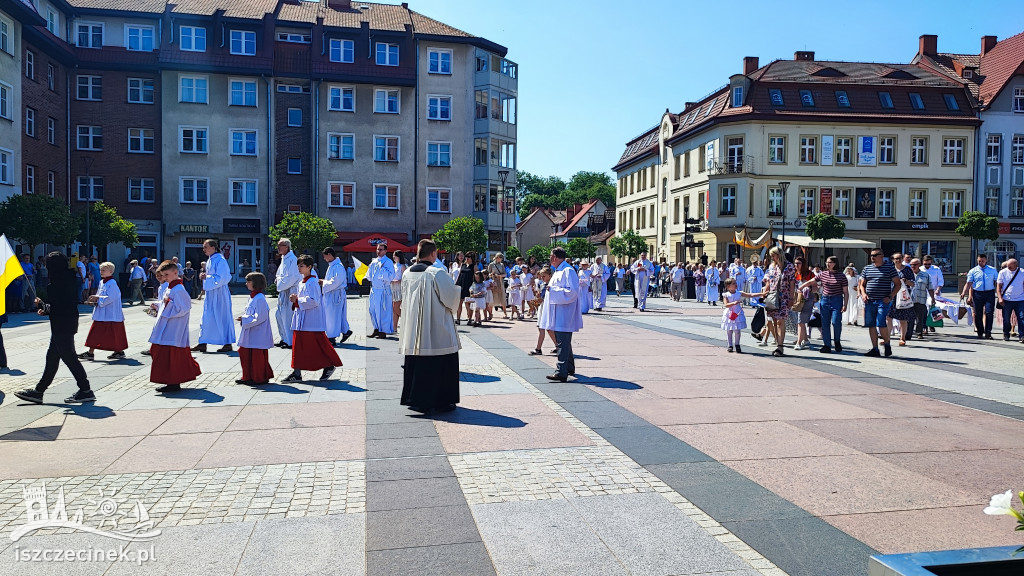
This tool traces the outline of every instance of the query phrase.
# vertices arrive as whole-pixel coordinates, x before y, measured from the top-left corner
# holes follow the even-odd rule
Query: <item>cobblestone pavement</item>
[[[526,357],[538,334],[532,322],[496,321],[491,329],[462,328],[460,409],[432,420],[399,407],[401,364],[395,340],[367,340],[366,299],[349,298],[354,337],[338,349],[344,364],[330,381],[240,387],[237,353],[195,354],[204,374],[177,397],[156,396],[149,381],[149,359],[141,354],[153,320],[138,310],[126,307],[129,359],[85,363],[99,401],[84,407],[59,403],[76,387],[63,367],[42,406],[25,405],[10,394],[37,381],[48,335],[44,321],[17,315],[3,330],[12,370],[0,375],[0,574],[52,573],[53,566],[22,560],[18,549],[105,547],[119,542],[69,527],[42,527],[10,540],[28,522],[27,502],[44,498],[50,519],[82,511],[84,525],[130,530],[142,509],[160,536],[130,545],[134,551],[152,545],[157,557],[129,571],[156,574],[245,574],[294,569],[333,574],[712,574],[740,576],[798,574],[865,574],[868,554],[954,546],[970,530],[970,545],[1013,543],[1005,522],[980,515],[980,502],[1023,476],[1016,462],[1024,452],[1024,430],[1012,412],[1024,404],[1015,370],[977,365],[974,358],[1009,358],[1010,348],[977,349],[975,355],[956,355],[955,349],[976,346],[951,329],[921,351],[926,361],[916,363],[904,352],[898,373],[882,363],[841,358],[775,361],[753,351],[742,359],[721,353],[715,310],[652,299],[648,314],[637,314],[614,298],[604,314],[591,314],[576,341],[579,377],[568,385],[547,382],[554,357]],[[909,530],[914,516],[955,518],[955,528]],[[82,573],[115,574],[128,571],[125,561],[101,558]],[[270,359],[278,380],[289,372],[289,352],[273,348]],[[196,340],[202,303],[194,302],[191,325]],[[994,376],[980,381],[965,374],[981,367]],[[982,465],[991,476],[981,482],[969,469]],[[83,342],[89,326],[85,316],[77,341]],[[902,445],[883,441],[894,434],[905,439]],[[833,378],[825,392],[815,380]],[[740,390],[743,378],[760,385]]]

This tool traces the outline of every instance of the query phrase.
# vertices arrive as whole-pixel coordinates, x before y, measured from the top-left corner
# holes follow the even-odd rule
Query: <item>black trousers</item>
[[[560,376],[567,377],[569,373],[575,373],[575,368],[574,357],[572,349],[572,332],[562,332],[556,331],[555,334],[556,345],[558,349],[558,357],[556,366],[557,372]]]
[[[923,336],[924,332],[927,331],[927,325],[928,307],[926,304],[915,303],[914,308],[916,319],[916,331],[919,336]],[[908,332],[912,334],[915,331],[908,326]]]
[[[44,371],[35,389],[39,392],[45,392],[52,382],[61,361],[67,366],[73,375],[80,390],[85,391],[91,390],[85,369],[77,357],[75,349],[74,333],[52,333],[46,356]]]
[[[0,330],[0,368],[4,368],[7,367],[7,358],[2,335],[2,330]]]
[[[995,298],[995,290],[977,291],[973,291],[973,303],[975,327],[979,336],[991,336],[994,317]]]

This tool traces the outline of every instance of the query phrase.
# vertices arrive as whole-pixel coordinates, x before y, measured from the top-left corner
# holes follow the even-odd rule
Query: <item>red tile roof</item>
[[[109,10],[126,11],[146,13],[160,14],[164,12],[165,8],[165,0],[66,0],[71,7],[82,9]]]
[[[594,199],[582,205],[582,206],[574,215],[573,219],[560,227],[560,231],[555,232],[551,234],[551,237],[555,237],[564,236],[573,230],[589,213],[600,200],[598,199]]]
[[[1012,77],[1019,74],[1024,74],[1024,32],[998,42],[989,52],[980,58],[980,72],[983,77],[979,93],[979,97],[983,105],[988,106],[1001,92]]]

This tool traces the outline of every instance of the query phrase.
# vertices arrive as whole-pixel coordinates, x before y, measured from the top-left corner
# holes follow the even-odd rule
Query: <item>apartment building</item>
[[[22,134],[25,130],[22,111],[22,79],[24,75],[23,49],[22,48],[23,22],[33,25],[43,24],[42,20],[31,7],[20,2],[8,2],[0,5],[0,202],[23,191],[23,175],[21,159]]]
[[[695,261],[703,255],[720,260],[744,255],[734,236],[745,229],[754,237],[772,228],[774,240],[781,241],[784,222],[787,247],[817,258],[823,253],[803,234],[806,218],[820,212],[833,214],[846,222],[846,238],[829,243],[829,251],[860,266],[865,263],[867,247],[931,254],[949,272],[969,269],[969,243],[954,233],[957,218],[972,207],[975,117],[969,92],[962,82],[914,64],[883,64],[819,61],[812,52],[800,51],[790,60],[777,60],[761,68],[756,57],[744,58],[743,72],[732,76],[727,85],[676,113],[665,112],[659,125],[630,142],[615,169],[618,175],[617,229],[633,228],[646,238],[655,257]],[[686,225],[687,217],[700,223]]]
[[[982,122],[975,147],[975,161],[976,165],[974,193],[976,208],[1000,220],[1000,238],[995,241],[980,241],[979,250],[987,253],[993,265],[1024,255],[1024,33],[1000,41],[994,36],[982,36],[979,54],[958,54],[937,52],[937,37],[929,35],[913,61],[966,83],[974,99]]]

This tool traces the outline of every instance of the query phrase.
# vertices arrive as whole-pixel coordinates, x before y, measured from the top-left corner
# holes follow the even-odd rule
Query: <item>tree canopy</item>
[[[533,245],[526,253],[527,257],[532,256],[541,263],[544,263],[549,261],[552,246],[548,245]]]
[[[298,213],[287,213],[281,222],[270,227],[269,232],[269,238],[275,245],[282,237],[290,239],[294,251],[300,254],[319,254],[324,248],[333,245],[337,233],[333,221],[305,212]]]
[[[87,226],[85,211],[77,215],[79,228],[78,239],[83,245],[87,242],[92,245],[86,248],[87,253],[92,254],[91,247],[96,246],[103,247],[109,244],[120,243],[129,248],[135,246],[138,242],[136,225],[120,216],[116,209],[100,201],[90,203],[89,221]]]
[[[845,223],[840,219],[830,214],[818,213],[810,216],[806,221],[805,232],[809,237],[815,240],[823,240],[823,255],[827,255],[827,240],[841,238],[845,235],[846,227]]]
[[[540,177],[527,172],[518,172],[517,177],[517,187],[516,191],[520,218],[525,218],[536,207],[563,210],[577,203],[582,204],[598,198],[609,207],[614,207],[616,199],[616,189],[610,176],[602,172],[580,171],[573,175],[568,183],[555,176]]]
[[[519,248],[515,246],[509,246],[506,248],[505,255],[506,261],[513,262],[518,258],[522,256],[522,254]]]
[[[79,221],[71,212],[67,204],[45,195],[37,194],[14,195],[0,204],[0,231],[29,245],[32,250],[38,245],[45,244],[65,246],[72,243],[79,232]]]
[[[635,258],[641,253],[647,250],[648,246],[646,240],[638,234],[632,228],[623,233],[617,234],[609,240],[609,250],[614,256],[631,259]]]
[[[580,237],[569,239],[565,247],[568,256],[573,259],[588,259],[596,256],[596,248],[588,239]]]
[[[461,251],[465,253],[471,252],[482,253],[487,250],[488,238],[483,220],[468,216],[462,216],[450,220],[432,236],[439,249],[451,254]]]
[[[987,240],[992,241],[998,239],[999,235],[998,229],[999,227],[998,219],[987,215],[979,211],[968,211],[963,213],[958,222],[955,232],[959,235],[977,240]]]

